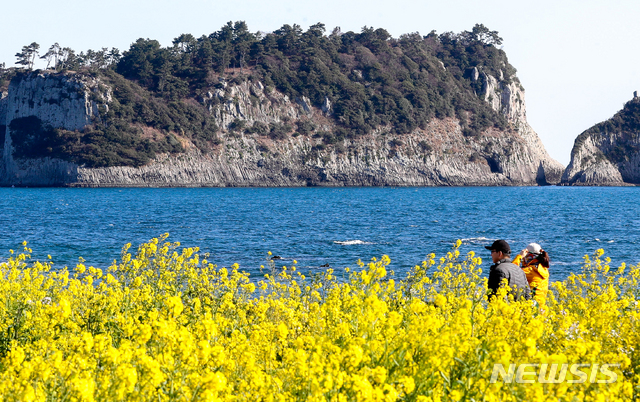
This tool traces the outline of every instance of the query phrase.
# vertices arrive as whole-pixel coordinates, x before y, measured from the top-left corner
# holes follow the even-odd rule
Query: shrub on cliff
[[[152,127],[167,135],[173,132],[189,139],[204,151],[217,139],[216,133],[218,129],[213,118],[202,105],[182,99],[174,100],[168,100],[157,96],[157,93],[146,90],[133,82],[112,71],[106,71],[103,76],[104,80],[114,88],[113,100],[109,107],[109,111],[106,116],[106,122],[119,119],[131,124]],[[182,149],[181,149],[172,150],[173,153]]]
[[[15,158],[37,158],[50,157],[64,160],[88,167],[129,166],[139,166],[143,165],[153,158],[157,152],[175,152],[182,149],[179,143],[169,136],[156,141],[141,138],[141,130],[132,126],[121,120],[112,121],[110,125],[99,124],[82,132],[59,129],[55,129],[42,123],[40,119],[34,116],[13,119],[9,127],[12,133],[12,142]]]
[[[16,74],[17,73],[15,68],[4,68],[4,63],[0,63],[0,92],[2,92],[7,91],[9,84],[11,80]]]

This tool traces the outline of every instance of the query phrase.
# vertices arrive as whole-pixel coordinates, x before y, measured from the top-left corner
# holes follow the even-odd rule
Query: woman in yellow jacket
[[[532,291],[532,298],[537,301],[540,305],[544,305],[548,291],[549,279],[549,257],[547,252],[541,249],[540,245],[536,243],[531,243],[514,258],[513,263],[521,266],[526,275],[530,287]]]

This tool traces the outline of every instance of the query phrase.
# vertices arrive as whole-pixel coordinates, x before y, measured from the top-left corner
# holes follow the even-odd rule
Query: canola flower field
[[[610,267],[602,249],[585,259],[582,271],[552,285],[545,307],[529,301],[512,302],[503,297],[488,301],[481,257],[459,254],[460,241],[441,259],[432,254],[401,280],[387,270],[390,260],[386,255],[339,274],[330,269],[309,277],[292,267],[267,266],[265,278],[251,278],[237,267],[217,268],[194,248],[180,248],[179,243],[169,243],[165,235],[140,246],[134,254],[127,244],[119,261],[105,271],[79,263],[73,270],[53,270],[49,262],[32,261],[28,246],[0,265],[0,401],[542,401],[600,401],[633,400],[639,396],[640,346],[639,295],[640,266]],[[584,375],[567,373],[563,381],[547,381],[531,371],[525,381],[490,381],[497,363],[507,368],[513,364],[582,364]],[[596,368],[595,364],[614,364],[615,381]]]

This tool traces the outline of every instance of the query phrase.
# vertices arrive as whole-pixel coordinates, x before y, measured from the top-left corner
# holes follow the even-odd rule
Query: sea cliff
[[[161,153],[143,166],[88,167],[56,158],[14,158],[12,121],[34,115],[44,126],[80,131],[95,123],[109,108],[114,88],[99,78],[73,73],[36,72],[13,81],[0,101],[0,120],[5,130],[1,181],[3,185],[46,186],[448,186],[537,185],[558,183],[564,166],[549,157],[538,136],[527,122],[523,88],[518,81],[507,82],[475,68],[471,78],[481,88],[477,95],[508,120],[508,129],[498,130],[494,126],[474,136],[465,135],[460,119],[454,117],[434,118],[424,127],[416,129],[407,134],[397,134],[383,125],[367,134],[327,144],[320,135],[288,135],[278,139],[257,133],[234,130],[234,126],[252,127],[258,124],[312,122],[321,132],[332,132],[336,127],[329,98],[316,106],[304,96],[293,99],[259,81],[230,83],[223,79],[197,100],[210,114],[221,129],[216,145],[205,152],[185,136],[175,133],[184,148],[182,153]],[[151,136],[154,130],[142,127]]]
[[[625,104],[622,110],[608,120],[591,127],[578,136],[572,149],[571,160],[562,177],[561,184],[566,185],[590,185],[613,186],[640,185],[640,98],[636,96]]]

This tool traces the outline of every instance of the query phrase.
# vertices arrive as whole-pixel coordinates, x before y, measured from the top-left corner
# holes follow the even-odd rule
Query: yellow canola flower
[[[71,315],[72,311],[70,301],[64,298],[59,301],[60,313],[60,314],[62,318],[67,318]]]
[[[52,270],[49,262],[32,261],[28,251],[11,255],[0,269],[0,401],[167,401],[171,400],[218,401],[427,401],[632,400],[640,384],[640,364],[635,351],[640,339],[637,323],[640,319],[640,266],[627,264],[612,268],[602,249],[585,259],[582,269],[561,282],[552,282],[545,307],[528,301],[488,300],[481,258],[472,252],[461,257],[459,240],[441,260],[431,253],[404,277],[392,273],[388,255],[358,263],[356,269],[330,270],[306,276],[296,269],[277,269],[272,263],[265,278],[252,278],[236,264],[221,269],[200,257],[198,248],[183,248],[163,236],[133,249],[126,244],[120,261],[107,268],[85,267],[81,260],[74,270]],[[515,377],[522,363],[528,364],[525,377],[534,383],[508,382],[500,375],[492,383],[492,375],[497,363],[508,373],[512,364]],[[563,373],[565,381],[541,381]]]
[[[182,312],[184,310],[184,306],[180,297],[181,296],[171,296],[166,299],[166,305],[171,315],[175,317],[179,316]]]

